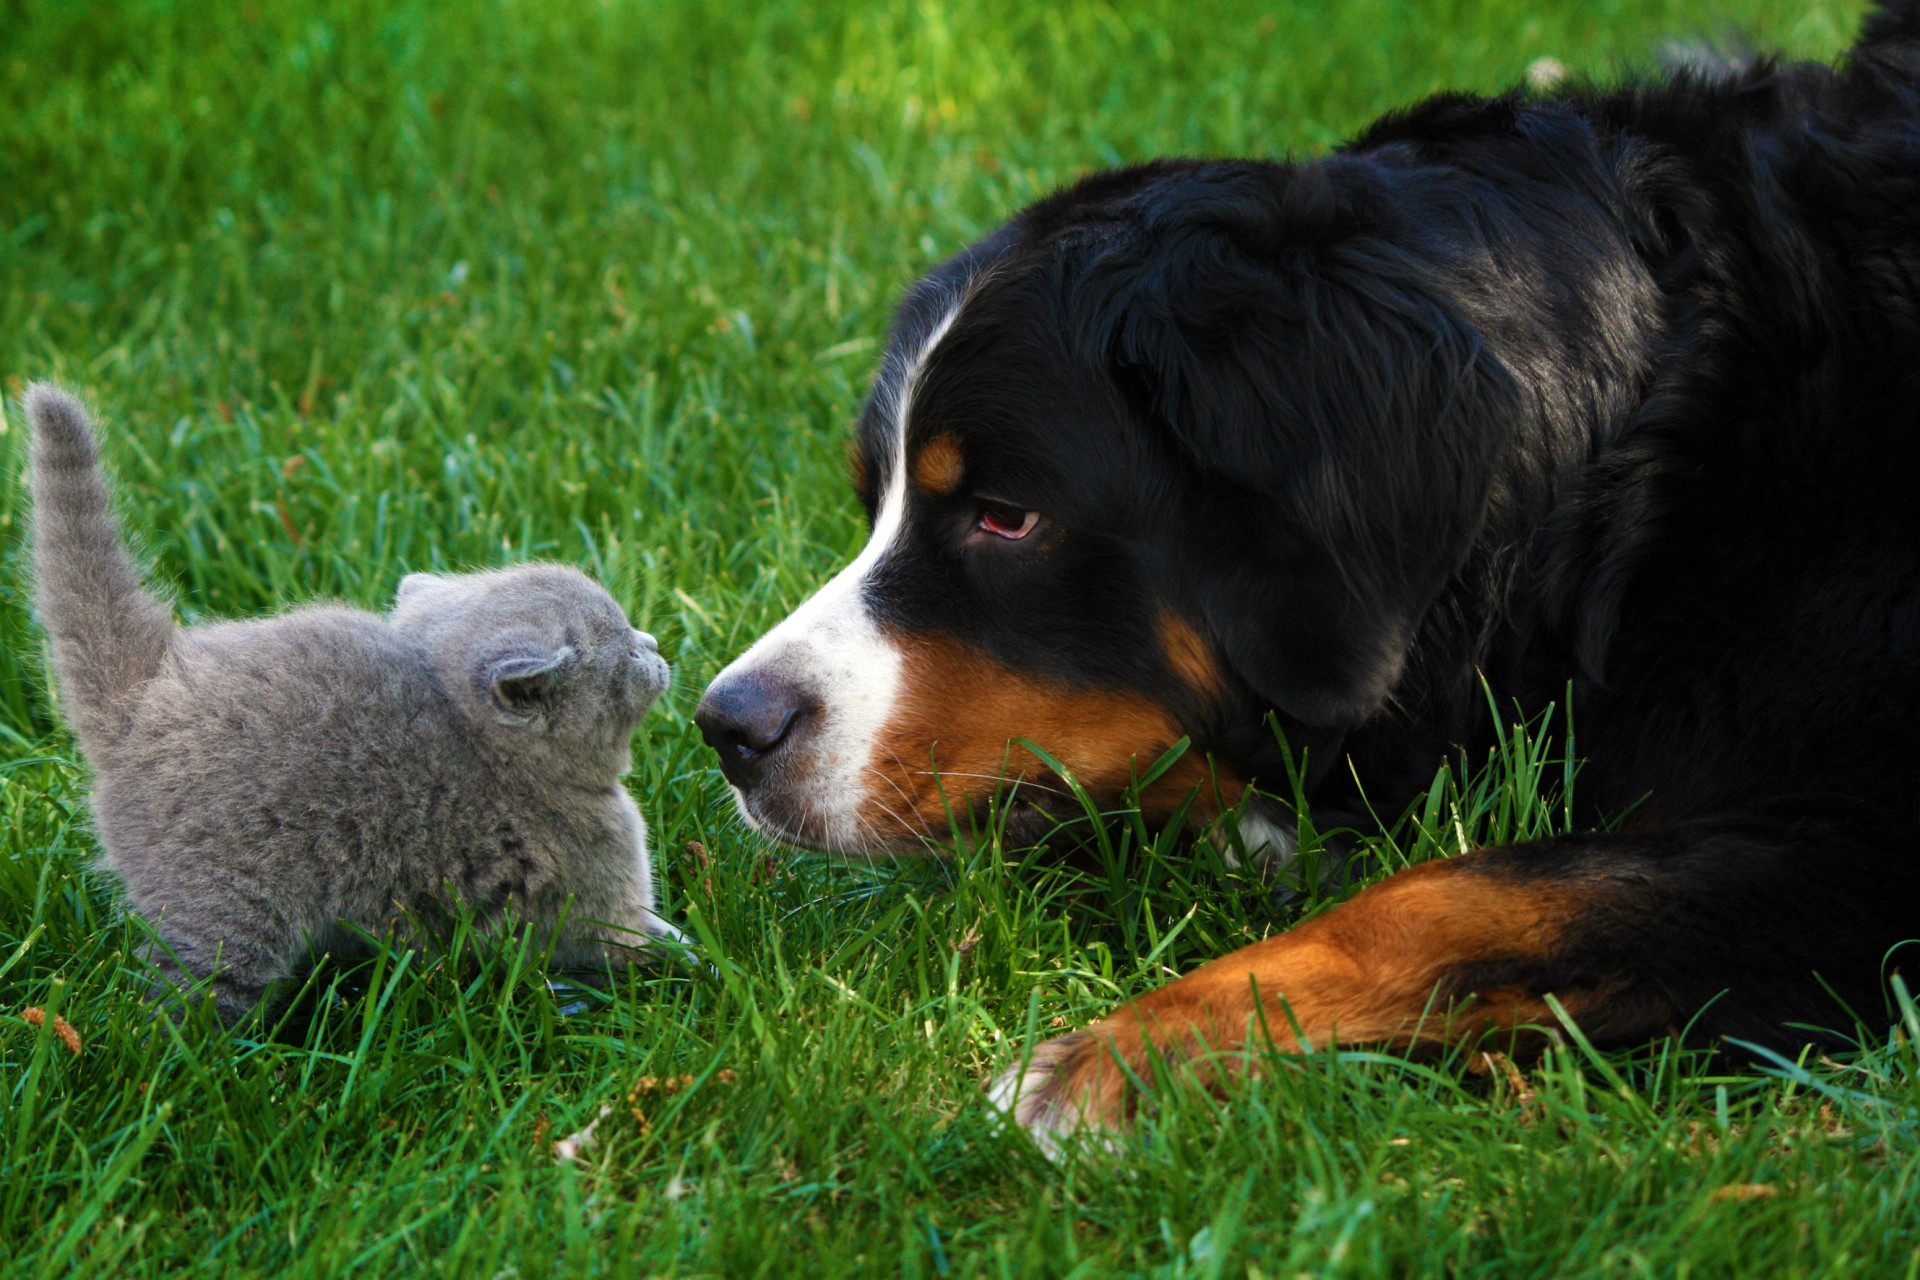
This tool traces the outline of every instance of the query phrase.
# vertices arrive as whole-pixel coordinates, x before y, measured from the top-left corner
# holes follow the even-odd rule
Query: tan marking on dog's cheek
[[[1059,789],[1044,762],[1010,740],[1024,737],[1052,755],[1099,801],[1114,800],[1184,734],[1168,709],[1135,692],[1064,688],[1010,669],[967,646],[948,640],[902,640],[907,654],[900,683],[898,708],[875,745],[865,819],[876,829],[924,834],[946,830],[949,808],[957,819],[995,791],[1007,775]],[[1245,789],[1241,780],[1214,774],[1205,759],[1190,751],[1145,791],[1142,807],[1150,818],[1167,818],[1196,786],[1202,789],[1194,809],[1207,815],[1236,803]]]
[[[1177,677],[1193,692],[1204,695],[1217,695],[1225,689],[1225,679],[1208,643],[1193,626],[1169,611],[1162,611],[1159,624],[1159,639],[1169,667]]]
[[[964,458],[958,444],[951,436],[941,435],[927,442],[919,451],[912,464],[912,474],[916,487],[929,496],[946,496],[957,490],[963,478],[965,469]]]

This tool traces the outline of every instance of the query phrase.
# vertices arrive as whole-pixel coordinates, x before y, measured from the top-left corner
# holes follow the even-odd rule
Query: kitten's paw
[[[239,1026],[259,1009],[274,980],[271,968],[266,979],[246,979],[233,968],[215,968],[210,974],[197,972],[181,961],[179,952],[187,948],[158,943],[148,948],[145,958],[151,968],[144,997],[150,1017],[166,1017],[178,1027],[188,1024],[196,1008],[210,999],[216,1018],[229,1031]]]
[[[624,975],[650,976],[671,971],[697,957],[697,948],[690,938],[661,919],[651,917],[633,929],[608,930],[597,936],[577,937],[555,951],[550,966],[606,989]]]
[[[698,945],[692,937],[663,918],[649,911],[637,922],[632,934],[622,939],[623,944],[636,952],[640,958],[634,963],[657,970],[672,965],[702,965]]]
[[[649,921],[644,927],[644,931],[652,938],[663,941],[683,949],[692,949],[695,944],[689,936],[670,922],[658,916],[650,916]]]

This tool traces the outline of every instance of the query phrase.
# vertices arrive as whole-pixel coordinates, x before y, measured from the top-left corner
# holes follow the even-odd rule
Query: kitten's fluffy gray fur
[[[92,806],[105,860],[172,953],[154,959],[169,979],[211,976],[221,1017],[234,1022],[312,945],[338,945],[341,921],[378,934],[406,916],[443,910],[450,891],[490,923],[511,914],[554,940],[559,963],[625,963],[649,937],[680,935],[656,913],[643,818],[619,779],[630,768],[630,735],[670,674],[652,638],[634,630],[608,593],[573,568],[539,564],[465,576],[409,575],[387,617],[336,605],[307,606],[275,617],[181,628],[144,582],[119,538],[93,433],[79,403],[45,383],[29,388],[36,605],[48,632],[61,705],[94,772]]]

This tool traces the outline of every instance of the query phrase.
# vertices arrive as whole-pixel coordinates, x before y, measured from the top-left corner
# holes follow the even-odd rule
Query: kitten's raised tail
[[[51,639],[53,665],[64,712],[87,753],[112,744],[123,734],[134,696],[160,668],[173,627],[169,610],[147,587],[122,542],[109,505],[109,490],[93,430],[79,401],[57,387],[45,383],[29,386],[24,403],[31,426],[32,533],[36,607]]]

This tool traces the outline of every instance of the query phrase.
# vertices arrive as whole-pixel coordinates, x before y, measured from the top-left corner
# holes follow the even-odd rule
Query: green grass
[[[1444,86],[1503,87],[1544,54],[1603,77],[1644,58],[1659,37],[1737,25],[1798,54],[1829,58],[1845,43],[1860,5],[1829,0],[1354,0],[1286,6],[1216,0],[1041,5],[968,0],[855,7],[647,0],[445,2],[0,3],[0,386],[55,376],[103,407],[128,515],[186,617],[250,613],[319,594],[381,606],[405,570],[553,556],[597,572],[676,660],[678,683],[648,722],[635,787],[655,827],[669,908],[698,934],[717,972],[635,983],[608,1000],[550,993],[536,958],[484,947],[325,972],[277,1031],[157,1030],[142,1017],[137,931],[90,872],[80,773],[47,701],[21,573],[20,419],[10,404],[0,446],[0,1228],[8,1275],[1430,1275],[1914,1275],[1919,1268],[1915,1043],[1904,1035],[1847,1059],[1730,1076],[1667,1048],[1596,1058],[1571,1037],[1527,1082],[1353,1052],[1279,1061],[1220,1101],[1175,1090],[1119,1158],[1090,1152],[1053,1167],[993,1124],[978,1085],[1032,1033],[1073,1024],[1292,917],[1214,856],[1122,819],[1097,838],[871,867],[796,856],[745,834],[687,718],[703,681],[858,546],[861,519],[842,479],[842,444],[893,299],[913,275],[1083,168],[1169,152],[1276,154],[1321,149],[1383,109]],[[1518,738],[1477,782],[1446,786],[1368,854],[1380,871],[1481,839],[1558,829],[1559,747]],[[590,1121],[613,1107],[582,1167],[555,1164],[550,1142]],[[63,1014],[86,1041],[79,1057],[18,1016],[29,1004]]]

